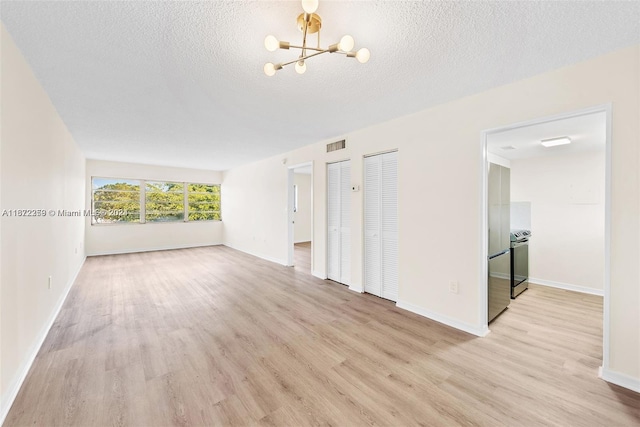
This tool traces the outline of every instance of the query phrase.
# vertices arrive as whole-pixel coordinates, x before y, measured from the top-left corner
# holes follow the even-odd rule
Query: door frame
[[[482,163],[480,180],[481,190],[481,222],[480,227],[482,231],[480,251],[481,255],[480,262],[481,277],[479,306],[480,320],[485,335],[490,332],[488,325],[488,267],[486,262],[488,254],[488,184],[487,180],[488,166],[487,139],[492,134],[514,129],[597,113],[605,113],[606,119],[605,174],[605,206],[604,275],[603,316],[603,340],[602,369],[609,369],[610,333],[610,275],[611,253],[611,163],[612,121],[612,104],[608,103],[587,108],[534,119],[482,131],[481,136]]]
[[[311,272],[314,272],[314,259],[313,255],[314,249],[314,199],[313,195],[314,191],[314,174],[313,161],[306,162],[288,166],[287,174],[287,193],[288,197],[287,204],[287,262],[286,266],[294,266],[294,244],[295,239],[294,232],[294,179],[295,169],[302,167],[311,166],[311,196],[310,194],[311,202]]]

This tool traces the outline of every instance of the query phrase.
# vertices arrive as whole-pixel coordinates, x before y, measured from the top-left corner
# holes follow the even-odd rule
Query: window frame
[[[117,178],[105,176],[92,175],[90,179],[91,199],[91,211],[95,213],[95,201],[94,194],[96,189],[93,188],[94,179],[118,180],[127,181],[137,181],[140,187],[139,194],[139,220],[135,222],[124,221],[104,223],[96,222],[91,217],[90,224],[93,226],[135,225],[138,224],[164,224],[189,223],[222,222],[222,203],[221,196],[222,185],[218,183],[209,183],[172,180],[147,179],[119,177]],[[183,214],[184,216],[182,220],[163,221],[147,221],[146,216],[146,187],[147,183],[165,183],[182,184],[183,202]],[[188,189],[190,184],[198,185],[213,186],[217,186],[220,197],[220,209],[219,213],[220,219],[211,219],[189,220],[189,205],[188,201],[189,193]]]
[[[186,222],[185,217],[187,213],[187,208],[184,204],[184,196],[186,183],[175,181],[143,180],[144,186],[144,193],[145,212],[144,223],[173,223]],[[178,184],[182,186],[182,191],[161,191],[157,192],[161,194],[178,194],[182,193],[182,219],[170,220],[150,220],[146,217],[148,212],[147,203],[164,204],[168,202],[161,202],[149,200],[148,195],[156,193],[156,191],[147,191],[147,186],[150,184]],[[151,212],[161,214],[164,213],[178,213],[181,211],[170,211],[153,211]]]
[[[221,184],[215,184],[199,183],[191,182],[186,184],[185,189],[185,217],[187,221],[195,222],[206,221],[222,221],[222,212],[221,189]],[[209,213],[217,213],[220,218],[221,219],[190,220],[188,219],[189,213],[188,209],[189,201],[189,194],[208,194],[208,192],[202,192],[198,191],[190,192],[189,189],[189,185],[216,186],[218,187],[218,194],[220,198],[219,202],[219,209],[217,210],[203,211]],[[204,213],[202,212],[195,211],[193,212],[200,213]]]
[[[119,181],[117,180],[128,181],[137,181],[139,186],[139,207],[138,212],[139,216],[137,221],[109,222],[104,223],[96,222],[95,223],[94,216],[90,216],[90,224],[100,226],[125,225],[144,224],[144,205],[142,204],[143,186],[143,180],[135,178],[117,178],[101,176],[91,176],[90,184],[91,198],[91,213],[96,212],[95,203],[95,189],[93,187],[93,183],[94,179],[101,179]]]

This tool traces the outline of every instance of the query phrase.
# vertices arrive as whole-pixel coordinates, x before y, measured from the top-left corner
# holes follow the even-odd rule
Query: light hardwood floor
[[[294,266],[297,271],[304,272],[311,275],[311,242],[302,242],[294,244]]]
[[[6,420],[5,426],[40,426],[283,425],[330,425],[339,426],[380,425],[637,426],[640,422],[640,395],[602,381],[596,377],[601,355],[601,298],[539,287],[526,291],[491,325],[492,333],[480,339],[394,307],[393,303],[370,295],[353,293],[345,287],[220,246],[89,258],[44,344]]]

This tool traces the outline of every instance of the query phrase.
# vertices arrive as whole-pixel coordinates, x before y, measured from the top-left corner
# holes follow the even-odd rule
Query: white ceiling
[[[506,159],[513,160],[591,151],[605,150],[606,142],[606,116],[604,112],[585,115],[528,126],[513,129],[489,135],[487,139],[487,151]],[[568,145],[545,147],[540,144],[542,140],[568,136],[572,142]],[[507,149],[512,146],[515,149]]]
[[[345,32],[354,36],[357,48],[367,46],[373,55],[365,65],[341,55],[323,55],[308,62],[307,74],[300,76],[290,67],[269,78],[261,71],[264,63],[292,59],[294,51],[267,52],[262,45],[267,33],[295,43],[300,37],[294,22],[302,7],[298,1],[121,2],[1,1],[1,18],[88,158],[223,170],[361,128],[640,42],[640,2],[497,1],[493,2],[387,1],[321,1],[318,12],[323,18],[322,45],[337,42]]]

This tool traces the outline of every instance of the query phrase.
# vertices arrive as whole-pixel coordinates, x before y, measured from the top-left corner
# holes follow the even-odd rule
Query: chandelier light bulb
[[[353,37],[349,35],[344,35],[341,39],[338,46],[340,51],[347,52],[351,51],[353,48],[355,43]]]
[[[266,63],[264,67],[264,71],[266,75],[270,77],[271,76],[275,75],[276,71],[275,67],[273,63]]]
[[[319,0],[302,0],[302,5],[303,9],[306,13],[310,14],[314,13],[317,9],[318,8]]]
[[[363,64],[367,62],[370,58],[370,51],[366,48],[362,48],[357,51],[357,52],[355,56],[358,61]]]
[[[264,41],[264,45],[267,50],[272,52],[278,49],[279,47],[279,42],[276,37],[272,35],[267,35]]]
[[[295,65],[295,69],[298,74],[302,74],[305,73],[307,67],[305,62],[303,61],[297,61]]]

